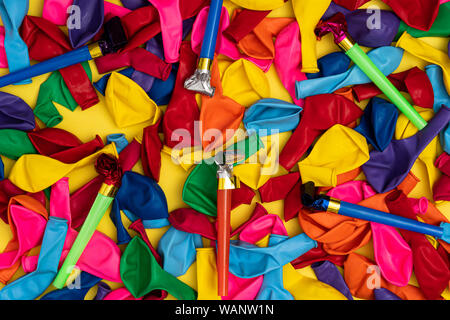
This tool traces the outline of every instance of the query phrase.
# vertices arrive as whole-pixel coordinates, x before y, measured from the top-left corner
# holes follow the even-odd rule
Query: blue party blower
[[[61,69],[83,62],[91,60],[111,53],[115,53],[126,45],[127,39],[123,26],[119,17],[114,17],[104,24],[104,34],[101,40],[93,44],[87,45],[59,56],[34,65],[8,74],[0,78],[0,87],[3,87],[20,82],[26,79],[32,78],[41,75]]]
[[[211,81],[211,72],[217,40],[218,31],[220,23],[223,0],[211,0],[211,3],[209,11],[201,50],[197,68],[195,72],[191,77],[187,78],[184,84],[185,89],[197,92],[211,97],[214,96],[215,88],[211,86],[210,79]]]
[[[315,210],[332,212],[346,216],[359,219],[391,226],[397,228],[411,231],[432,236],[445,242],[450,243],[450,223],[441,222],[440,226],[437,226],[425,223],[373,209],[332,198],[324,195],[315,196],[315,188],[313,182],[308,182],[302,185],[302,203],[306,206]]]

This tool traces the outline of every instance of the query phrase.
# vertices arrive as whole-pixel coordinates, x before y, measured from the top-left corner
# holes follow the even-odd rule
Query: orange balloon
[[[391,284],[384,279],[380,274],[378,280],[375,271],[376,263],[361,255],[352,252],[344,263],[344,279],[349,288],[352,295],[358,298],[372,300],[374,299],[374,290],[379,284],[379,287],[384,288],[392,292],[402,299],[405,300],[426,300],[420,289],[412,285],[407,285],[403,287],[399,287]]]

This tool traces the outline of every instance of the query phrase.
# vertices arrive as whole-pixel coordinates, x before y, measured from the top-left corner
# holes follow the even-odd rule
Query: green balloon
[[[197,300],[197,293],[195,290],[164,270],[160,266],[145,242],[139,236],[135,236],[128,244],[121,258],[120,265],[120,270],[121,278],[125,286],[135,298],[139,298],[154,290],[164,290],[179,300]]]
[[[0,154],[5,156],[13,160],[16,160],[24,154],[37,154],[37,151],[34,147],[25,131],[18,130],[14,129],[0,129]]]
[[[186,179],[182,194],[182,200],[192,208],[199,212],[213,217],[217,216],[217,193],[218,181],[216,175],[218,167],[211,158],[197,165],[195,167]],[[241,164],[247,159],[264,146],[257,134],[253,134],[245,139],[240,141],[226,149],[228,151],[236,151],[244,155],[244,159],[236,163],[235,165]]]
[[[34,109],[35,116],[41,120],[48,127],[53,127],[60,123],[63,119],[63,118],[54,105],[53,102],[60,104],[72,111],[79,105],[72,96],[60,72],[58,71],[54,71],[45,82],[41,84],[36,106]],[[82,65],[90,80],[92,79],[92,73],[88,62],[83,62]]]
[[[446,37],[450,36],[450,1],[440,5],[438,14],[431,28],[427,31],[416,29],[409,26],[401,20],[399,28],[396,38],[396,40],[406,31],[413,37],[417,38],[424,37]]]

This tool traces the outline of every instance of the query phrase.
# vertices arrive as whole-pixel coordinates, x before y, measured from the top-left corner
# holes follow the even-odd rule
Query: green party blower
[[[379,69],[359,46],[358,44],[351,40],[350,36],[347,33],[347,26],[344,15],[341,13],[337,13],[326,21],[322,21],[316,26],[315,33],[319,38],[330,32],[333,34],[336,43],[340,48],[344,50],[346,54],[368,77],[392,102],[411,122],[415,126],[420,130],[424,128],[427,124],[427,123],[407,100],[395,87]]]
[[[90,240],[106,211],[112,202],[118,190],[122,175],[122,169],[117,159],[106,154],[101,154],[97,159],[95,165],[97,172],[104,177],[104,181],[94,202],[80,231],[71,248],[66,258],[53,283],[56,288],[62,289],[65,285],[75,266]]]

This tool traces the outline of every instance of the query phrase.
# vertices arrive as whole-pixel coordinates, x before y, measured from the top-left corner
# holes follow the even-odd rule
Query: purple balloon
[[[97,286],[98,287],[96,296],[95,296],[94,300],[103,300],[112,290],[109,285],[103,282],[99,282]]]
[[[25,131],[29,131],[35,129],[35,119],[33,111],[25,101],[15,95],[4,92],[0,92],[0,129],[15,129]]]
[[[362,165],[362,169],[365,175],[367,180],[374,189],[379,193],[383,193],[391,190],[398,186],[405,178],[419,155],[447,124],[450,120],[450,108],[442,104],[441,109],[436,113],[427,126],[414,135],[408,138],[399,140],[393,140],[385,150],[381,152],[374,149],[370,154],[370,158],[366,163]]]
[[[104,20],[104,0],[74,0],[73,5],[79,7],[81,16],[81,23],[79,26],[70,24],[71,19],[69,17],[68,22],[69,38],[73,48],[77,48],[83,46],[97,34],[100,30],[103,24]]]
[[[150,5],[151,4],[147,1],[149,0],[121,0],[123,6],[131,10],[134,10],[144,6]]]
[[[348,27],[348,32],[353,39],[360,45],[374,48],[382,46],[390,46],[397,34],[400,23],[400,19],[392,12],[384,10],[374,10],[358,9],[345,15]]]
[[[376,288],[378,289],[374,289],[374,292],[375,300],[403,300],[390,291],[384,288]]]
[[[331,2],[330,5],[322,17],[322,20],[327,20],[333,16],[335,14],[339,12],[345,15],[351,12],[351,11],[333,2]]]
[[[318,280],[331,286],[336,289],[340,292],[350,300],[354,300],[351,293],[341,274],[337,268],[332,262],[326,260],[313,263],[311,266],[314,271],[316,276]]]

